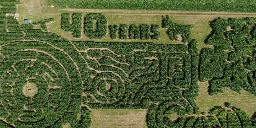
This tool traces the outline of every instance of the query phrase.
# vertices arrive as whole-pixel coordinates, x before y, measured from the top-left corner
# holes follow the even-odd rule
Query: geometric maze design
[[[91,122],[90,117],[90,108],[139,109],[148,109],[146,116],[146,123],[149,128],[161,127],[165,128],[174,127],[247,127],[254,127],[256,123],[256,116],[249,117],[245,112],[229,104],[225,104],[225,107],[215,106],[207,113],[198,114],[198,109],[194,101],[195,97],[198,92],[198,56],[195,42],[189,39],[190,27],[170,22],[167,17],[162,27],[168,28],[167,34],[175,39],[177,35],[181,34],[183,39],[182,44],[127,43],[121,43],[81,41],[68,41],[50,32],[44,32],[38,29],[34,29],[30,26],[21,26],[12,18],[6,18],[4,12],[1,15],[0,35],[1,39],[0,52],[0,127],[35,128],[35,127],[42,128],[46,127],[51,128],[58,128],[70,126],[76,128],[82,128],[89,127]],[[249,51],[245,45],[255,46],[255,24],[251,24],[250,20],[246,19],[238,20],[230,19],[226,21],[222,19],[218,19],[213,22],[212,26],[217,25],[215,29],[221,30],[221,32],[213,31],[206,41],[211,45],[214,45],[214,49],[202,50],[200,57],[200,76],[203,81],[210,80],[210,86],[214,88],[211,93],[218,93],[222,87],[213,86],[214,82],[219,82],[228,83],[224,80],[232,81],[237,85],[242,85],[237,83],[246,83],[243,87],[233,86],[230,84],[224,85],[239,92],[242,87],[248,91],[253,90],[248,88],[253,86],[254,90],[251,93],[255,94],[255,50],[251,47]],[[9,8],[3,8],[7,13],[11,13],[16,8]],[[244,20],[248,20],[245,25],[241,24],[237,26],[236,22],[240,22]],[[171,114],[179,115],[176,119],[170,119]],[[207,66],[216,67],[220,68],[207,68]],[[6,25],[5,20],[11,23]],[[224,24],[218,27],[219,22]],[[238,73],[233,70],[242,71]],[[228,67],[226,62],[230,62]],[[227,26],[231,27],[227,30]]]
[[[185,90],[190,84],[190,79],[185,79],[185,76],[190,77],[191,70],[190,69],[190,55],[185,51],[188,49],[186,45],[162,45],[150,43],[121,43],[123,44],[115,43],[73,42],[76,47],[78,52],[82,55],[87,73],[85,77],[86,80],[83,93],[83,104],[89,104],[94,107],[99,106],[109,106],[114,105],[121,106],[122,104],[126,104],[126,106],[135,107],[143,102],[147,104],[150,102],[145,100],[154,100],[154,102],[160,102],[159,97],[151,98],[150,94],[157,93],[157,94],[164,93],[160,95],[164,101],[164,97],[172,97],[174,94],[172,96],[167,93],[173,89]],[[141,106],[141,107],[145,108],[149,105]],[[165,93],[161,92],[166,89]],[[158,92],[157,89],[161,89]]]
[[[72,88],[81,85],[72,74],[76,69],[76,68],[68,63],[72,63],[70,56],[60,49],[46,42],[32,41],[18,41],[16,42],[11,42],[1,46],[1,53],[3,56],[0,69],[1,73],[0,90],[1,103],[0,112],[2,121],[12,127],[18,126],[19,127],[47,127],[52,125],[58,121],[70,108],[70,97],[72,94]]]
[[[190,56],[187,52],[188,47],[184,45],[158,45],[151,43],[136,43],[136,45],[129,43],[124,44],[112,43],[78,42],[62,42],[48,43],[52,41],[33,41],[28,40],[24,41],[15,41],[1,45],[1,66],[0,107],[1,119],[3,127],[59,127],[68,122],[71,126],[78,127],[85,127],[89,126],[88,109],[100,107],[113,107],[118,106],[121,108],[148,108],[151,103],[158,103],[171,99],[180,102],[173,97],[183,97],[181,92],[188,89],[190,79],[185,79],[186,76],[190,76],[191,70],[186,70],[190,68]],[[127,50],[118,50],[122,47]]]

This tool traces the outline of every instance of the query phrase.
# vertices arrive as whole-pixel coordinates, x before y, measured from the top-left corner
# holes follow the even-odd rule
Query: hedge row
[[[109,34],[111,39],[116,39],[118,37],[120,39],[132,39],[149,40],[158,40],[160,37],[159,26],[155,24],[148,25],[146,24],[138,24],[140,25],[133,24],[129,25],[125,24],[120,24],[119,26],[114,24],[115,25],[109,25]]]
[[[90,13],[89,15],[88,13],[84,19],[84,32],[86,36],[92,39],[100,39],[106,36],[107,28],[107,21],[105,16],[101,14],[97,13]],[[96,26],[93,25],[95,25],[94,21],[96,21]]]
[[[170,40],[178,40],[179,36],[181,36],[182,40],[180,41],[185,42],[189,42],[191,40],[190,37],[190,30],[192,26],[188,25],[183,25],[175,23],[172,22],[169,16],[168,17],[167,15],[162,17],[162,22],[161,24],[162,28],[167,28],[166,34],[168,35]]]
[[[61,28],[66,31],[70,31],[74,33],[72,33],[73,37],[79,38],[80,36],[81,38],[81,22],[82,14],[80,13],[73,13],[71,18],[69,13],[62,13],[61,16]]]

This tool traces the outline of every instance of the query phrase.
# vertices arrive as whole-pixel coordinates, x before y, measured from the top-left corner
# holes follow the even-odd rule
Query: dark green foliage
[[[162,16],[162,20],[161,25],[162,28],[168,28],[171,23],[172,25],[172,22],[169,16],[167,14],[166,16]]]
[[[132,39],[139,39],[140,37],[140,31],[139,26],[135,25],[136,24],[131,24],[129,27],[129,38]]]
[[[154,40],[158,40],[160,36],[159,27],[158,25],[154,24],[149,25],[145,24],[137,24],[139,25],[133,24],[129,25],[125,24],[120,24],[119,27],[116,25],[109,25],[109,34],[111,39],[116,39],[118,34],[118,38],[122,40],[125,39],[133,39],[150,40],[148,39]]]
[[[70,19],[70,14],[68,13],[62,13],[61,16],[61,28],[65,31],[71,31],[72,29],[71,30]]]
[[[63,100],[70,100],[68,103],[60,102],[58,95],[59,91],[51,91],[51,95],[46,99],[54,106],[60,105],[62,107],[52,107],[59,110],[63,107],[75,108],[71,110],[66,109],[56,115],[63,115],[63,118],[50,124],[43,122],[36,126],[60,127],[62,122],[69,122],[75,127],[86,126],[87,128],[90,124],[89,111],[90,110],[72,106],[80,106],[79,102],[93,108],[147,108],[154,103],[159,103],[164,104],[171,99],[177,104],[181,103],[181,98],[186,98],[186,103],[183,104],[187,107],[192,106],[196,111],[196,105],[194,99],[198,90],[196,80],[197,76],[193,70],[197,70],[196,64],[198,60],[196,45],[196,41],[191,41],[191,44],[178,44],[172,45],[148,43],[130,43],[88,42],[69,42],[57,35],[52,33],[43,31],[40,29],[31,29],[30,25],[28,28],[22,27],[24,34],[22,38],[29,41],[14,41],[10,44],[2,47],[1,51],[3,55],[13,55],[12,61],[4,60],[4,65],[10,65],[20,57],[25,58],[35,58],[47,61],[47,62],[58,75],[63,82],[58,83],[61,85],[71,87],[63,91]],[[153,37],[157,39],[158,33],[158,25],[143,25],[138,29],[142,31],[143,38],[148,39]],[[36,66],[34,68],[39,70],[29,70],[28,74],[39,74],[52,71],[46,66]],[[11,78],[15,77],[19,84],[26,82],[25,80],[14,75],[2,77],[8,81],[0,81],[6,85]],[[37,81],[39,85],[46,80],[56,79],[57,75],[52,78],[47,76]],[[20,113],[13,112],[12,119],[7,119],[13,122]],[[184,115],[188,110],[183,109],[179,110],[177,105],[177,112]],[[44,93],[37,96],[44,97],[37,101],[43,101],[47,98],[43,94],[48,94],[45,90]],[[21,64],[19,68],[27,69],[32,63],[25,65]],[[69,99],[70,93],[80,96],[83,93],[82,97],[72,97]],[[67,120],[73,118],[80,114],[80,120]],[[49,116],[46,120],[58,120],[53,116]],[[128,38],[129,34],[123,31],[123,38]],[[23,50],[28,49],[18,54],[12,54],[12,52]],[[125,25],[120,25],[123,30],[129,31]],[[1,70],[2,74],[8,74],[6,70]],[[34,127],[33,125],[27,124],[23,127]],[[14,73],[9,67],[9,73]],[[51,111],[48,107],[46,114]],[[24,126],[21,122],[18,126]],[[71,79],[64,77],[68,75]],[[18,91],[15,95],[20,95]],[[133,36],[137,36],[141,34],[136,35],[136,32]],[[67,86],[72,83],[72,86]],[[36,49],[35,51],[30,49]]]
[[[81,120],[79,121],[80,127],[89,128],[91,124],[90,110],[86,107],[82,106],[81,109]]]
[[[213,29],[211,33],[206,40],[206,44],[214,45],[215,46],[222,49],[223,50],[232,50],[232,48],[237,47],[242,47],[253,44],[253,42],[252,42],[254,39],[253,32],[255,28],[255,24],[253,22],[253,18],[235,19],[231,18],[227,19],[218,18],[210,22],[210,25],[212,28]]]
[[[21,32],[23,29],[17,21],[13,16],[6,16],[7,13],[12,14],[14,14],[16,11],[16,6],[15,6],[18,2],[15,0],[11,0],[9,1],[1,1],[0,4],[0,38],[1,44],[8,41],[15,40],[19,40],[23,38],[23,33]]]
[[[73,37],[77,38],[81,37],[81,28],[82,22],[81,24],[82,20],[81,22],[82,18],[82,14],[80,13],[73,13],[71,17],[70,18],[70,14],[68,13],[62,13],[61,16],[61,28],[66,31],[70,31],[74,33],[72,33],[73,35]]]
[[[10,18],[5,20],[5,14],[2,14],[0,19],[1,25],[1,42],[1,54],[0,66],[1,78],[1,85],[0,102],[3,103],[0,107],[0,118],[6,119],[10,125],[14,124],[18,127],[61,127],[63,123],[70,123],[72,127],[89,127],[91,122],[90,117],[90,110],[86,107],[97,108],[138,108],[145,109],[154,104],[159,104],[160,111],[167,110],[169,106],[173,106],[173,110],[180,115],[188,113],[197,110],[194,100],[198,93],[197,82],[197,68],[198,58],[196,46],[196,42],[188,39],[186,43],[182,44],[172,45],[148,43],[130,43],[88,42],[70,42],[55,34],[46,31],[45,23],[54,19],[47,19],[28,25],[18,25],[17,21]],[[116,38],[117,30],[119,30],[118,36],[122,39],[141,39],[146,40],[159,38],[159,26],[154,24],[151,25],[143,24],[129,26],[123,25],[118,26],[114,25],[108,28],[112,30],[110,34],[112,39]],[[39,121],[33,124],[27,123],[15,122],[23,112],[24,105],[29,99],[23,95],[21,89],[27,81],[37,83],[39,90],[35,98],[36,102],[29,107],[34,108],[38,108],[36,112],[45,111],[41,113],[45,118],[42,120],[38,117],[32,115],[26,118],[29,123],[34,120]],[[86,36],[90,38],[97,39],[103,38],[106,34],[107,24],[106,17],[101,14],[89,14],[85,16],[84,31]],[[73,32],[73,37],[80,37],[82,25],[82,14],[78,13],[63,13],[61,17],[61,27],[64,31]],[[184,25],[175,24],[179,27],[174,30],[181,33]],[[40,24],[43,29],[32,29],[34,24]],[[11,108],[10,104],[16,104],[17,108]],[[62,86],[60,87],[46,89],[50,86]],[[168,123],[166,116],[163,116],[163,120]],[[9,94],[13,88],[13,95]],[[18,86],[9,86],[11,83]],[[162,123],[155,125],[162,126]],[[188,33],[183,36],[189,36]],[[170,103],[167,101],[174,101]]]
[[[221,78],[212,79],[210,82],[210,86],[209,90],[210,92],[208,93],[217,93],[213,90],[218,89],[218,90],[221,89],[223,87],[228,87],[233,90],[239,93],[242,88],[250,92],[251,92],[250,90],[254,88],[251,88],[248,82],[248,79],[247,74],[250,72],[245,69],[245,68],[241,66],[241,62],[238,61],[238,62],[231,65],[225,69],[224,76]]]
[[[118,26],[116,25],[109,25],[109,34],[111,39],[116,39],[118,28]]]
[[[152,24],[150,29],[151,35],[150,34],[151,39],[156,40],[158,40],[160,37],[159,26],[154,24]]]
[[[197,44],[196,40],[192,40],[189,44],[189,52],[191,55],[191,84],[190,88],[184,91],[183,96],[188,97],[187,100],[189,100],[191,103],[194,99],[192,98],[198,96],[198,79],[199,71],[198,73],[199,58],[197,46]],[[197,106],[193,106],[193,108],[197,109]]]
[[[190,113],[191,115],[193,111],[193,107],[189,105],[189,103],[185,101],[182,100],[177,103],[173,101],[169,100],[161,103],[157,105],[154,104],[150,106],[147,112],[146,119],[147,125],[149,128],[166,127],[171,127],[176,128],[185,127],[184,125],[186,118],[182,118],[185,117],[185,113],[189,115]],[[169,116],[172,114],[176,114],[180,116],[175,120],[174,121],[169,118]]]
[[[1,0],[3,1],[0,1],[0,8],[1,12],[6,13],[12,13],[16,12],[16,6],[14,5],[18,4],[18,1],[16,0],[7,0],[9,1],[5,0]]]
[[[125,24],[120,24],[119,29],[119,39],[126,39],[127,37],[127,25]]]
[[[178,40],[178,36],[181,36],[182,40],[182,42],[189,42],[191,40],[190,37],[190,32],[191,26],[189,25],[183,25],[175,23],[174,23],[171,21],[169,16],[163,16],[162,21],[162,26],[163,28],[167,28],[166,34],[168,35],[170,40]]]
[[[82,18],[82,14],[80,13],[73,13],[72,15],[72,19],[73,19],[72,23],[73,37],[77,38],[81,37],[81,27],[82,23],[81,22]]]
[[[168,101],[157,105],[151,105],[148,110],[147,113],[146,122],[147,120],[147,126],[151,128],[161,127],[176,128],[253,128],[253,122],[255,117],[253,115],[251,118],[243,111],[242,110],[231,105],[223,107],[219,106],[214,106],[208,113],[204,113],[198,114],[192,111],[191,110],[191,106],[187,106],[185,101],[178,104],[172,101]],[[176,120],[172,120],[168,117],[172,114],[175,114],[179,115]],[[184,112],[188,114],[186,114],[182,113]]]
[[[55,42],[66,40],[57,35],[53,33],[47,32],[45,32],[40,29],[28,29],[24,31],[27,33],[25,34],[24,38],[28,40],[38,40],[40,39],[42,41],[55,41],[53,42],[57,41]]]
[[[211,115],[215,115],[216,116],[218,120],[221,125],[221,127],[240,128],[250,128],[252,127],[252,123],[250,118],[245,112],[240,109],[233,106],[229,104],[226,104],[225,107],[217,106],[213,107],[209,112]]]
[[[223,127],[245,128],[255,126],[255,116],[250,118],[245,112],[227,103],[224,108],[219,106],[214,107],[209,113],[198,114],[198,109],[194,101],[198,93],[198,65],[200,61],[200,80],[210,80],[209,94],[219,93],[223,87],[228,87],[237,92],[244,89],[254,94],[255,78],[256,70],[254,45],[255,37],[255,29],[252,19],[235,20],[231,19],[226,20],[218,19],[210,24],[214,30],[207,40],[208,44],[214,45],[214,49],[203,49],[199,57],[196,41],[190,39],[190,26],[173,23],[168,16],[163,18],[162,27],[167,28],[170,39],[175,40],[181,35],[183,44],[165,44],[143,43],[92,42],[86,41],[76,42],[68,41],[57,35],[46,31],[45,23],[54,20],[50,18],[32,24],[41,24],[42,29],[32,29],[33,25],[19,25],[17,21],[1,14],[0,23],[1,56],[0,65],[0,82],[1,86],[0,101],[0,118],[9,122],[0,121],[0,127],[10,127],[14,124],[18,127],[32,128],[37,127],[48,127],[59,128],[65,123],[70,123],[73,128],[86,128],[91,126],[90,109],[105,108],[123,109],[127,108],[148,109],[146,118],[146,122],[149,128],[173,127],[177,128],[204,127],[208,128]],[[121,24],[120,26],[114,25],[108,25],[111,39],[119,38],[124,39],[139,39],[146,40],[151,39],[156,40],[160,37],[158,25],[135,24],[129,25]],[[93,39],[102,39],[106,34],[107,24],[106,17],[101,14],[89,14],[85,16],[84,29],[85,35]],[[81,37],[82,14],[78,13],[68,14],[63,12],[61,24],[63,30],[73,32],[73,36],[77,38]],[[21,89],[28,82],[36,83],[39,90],[36,96],[31,99],[23,95]],[[19,116],[23,114],[26,108],[38,108],[35,112],[44,115],[44,120],[32,114],[26,117],[28,122],[15,121],[24,118]],[[178,114],[178,118],[170,121],[169,114]],[[233,30],[227,32],[224,24],[230,25]],[[14,7],[2,10],[10,12]],[[26,104],[35,98],[35,102]],[[247,22],[241,26],[243,20]],[[31,123],[34,119],[38,122]],[[14,5],[4,3],[8,6]],[[39,113],[42,109],[44,113]]]
[[[227,64],[226,60],[228,56],[227,55],[224,51],[217,50],[213,49],[202,49],[200,55],[200,80],[203,81],[211,80],[211,79],[216,77],[219,78],[223,76],[223,71]]]
[[[145,24],[141,24],[140,27],[140,39],[143,40],[148,40],[150,37],[150,30],[149,25]]]
[[[145,24],[141,24],[140,27],[140,39],[143,40],[148,40],[150,37],[150,30],[149,25]]]
[[[31,24],[22,24],[21,27],[23,30],[32,29],[33,29],[33,25]]]
[[[100,39],[104,37],[105,37],[105,36],[107,32],[107,20],[105,16],[99,13],[89,13],[91,14],[87,14],[84,19],[84,31],[85,35],[91,39]]]
[[[189,116],[184,119],[185,120],[184,123],[183,127],[196,128],[210,128],[221,127],[221,126],[216,118],[217,117],[215,117],[211,115],[201,115],[197,116]],[[180,118],[178,121],[178,123],[180,119],[181,120]]]
[[[81,100],[77,97],[71,97],[74,90],[78,95],[81,94],[81,79],[77,79],[79,78],[77,70],[73,64],[72,66],[73,61],[65,52],[60,50],[57,48],[59,43],[63,44],[66,48],[68,47],[67,42],[54,42],[53,44],[47,43],[43,41],[47,36],[42,37],[38,36],[37,39],[42,41],[14,41],[6,45],[2,46],[1,54],[7,59],[1,60],[1,79],[6,78],[4,81],[1,81],[1,87],[5,88],[1,94],[1,98],[1,102],[6,102],[3,105],[5,109],[4,111],[9,113],[11,118],[6,118],[9,124],[13,123],[18,126],[23,127],[54,127],[57,120],[58,122],[61,116],[64,122],[64,118],[76,119],[76,112],[80,110]],[[31,82],[36,84],[38,88],[39,92],[33,97],[33,103],[25,106],[35,109],[38,116],[33,116],[35,114],[30,114],[31,116],[27,117],[21,117],[24,113],[23,107],[29,99],[25,97],[20,89],[27,83],[31,83]],[[18,87],[13,87],[14,94],[10,97],[3,97],[2,95],[9,95],[9,81],[12,81]],[[19,117],[20,118],[28,123],[15,122]],[[18,107],[13,108],[7,105],[8,103],[13,104]],[[68,120],[72,125],[76,127],[75,122],[71,122],[74,120]],[[50,86],[60,86],[60,88],[47,88]],[[34,79],[26,80],[28,77],[34,77]],[[30,122],[38,121],[40,123],[30,123]],[[72,108],[72,113],[68,110]],[[17,72],[15,71],[17,68]],[[43,116],[43,120],[41,119]]]
[[[232,18],[226,19],[218,18],[209,23],[213,30],[206,40],[206,44],[213,45],[213,49],[202,49],[200,57],[200,80],[205,81],[209,80],[210,85],[209,88],[209,94],[215,94],[221,91],[222,88],[227,87],[239,93],[241,89],[243,89],[255,95],[256,95],[255,80],[255,38],[254,34],[255,26],[255,18],[250,18],[236,19]]]
[[[208,11],[235,12],[254,12],[256,11],[255,6],[255,1],[251,0],[225,0],[227,1],[219,0],[205,0],[207,1],[201,0],[171,0],[173,1],[167,0],[154,0],[156,1],[142,0],[139,1],[135,0],[126,1],[114,0],[100,0],[102,1],[94,0],[81,0],[77,1],[61,0],[63,1],[57,0],[50,0],[50,4],[52,4],[57,7],[66,8],[81,8],[90,9],[94,8],[95,9],[120,9],[139,10],[143,9],[150,10],[177,10],[198,11]]]
[[[6,27],[8,32],[18,32],[23,30],[20,26],[20,25],[16,19],[12,17],[6,17]]]
[[[252,126],[256,127],[256,112],[252,115],[251,120]]]
[[[74,43],[77,47],[86,51],[81,53],[91,70],[88,70],[88,67],[82,70],[87,71],[87,80],[85,89],[88,94],[83,101],[87,101],[83,104],[88,104],[92,107],[97,108],[105,107],[110,108],[123,108],[123,105],[132,108],[146,108],[153,102],[158,102],[167,100],[171,97],[176,100],[179,100],[182,96],[186,97],[189,102],[194,106],[193,100],[197,93],[197,71],[194,72],[197,68],[198,59],[195,41],[192,42],[194,43],[188,46],[184,44],[174,45],[170,45],[147,43],[123,43],[77,42]],[[101,78],[107,78],[111,81],[105,81]],[[117,82],[121,86],[117,89],[116,86]],[[97,95],[96,91],[101,92],[102,95]],[[112,86],[111,90],[105,88]],[[94,98],[95,98],[99,101],[97,103]],[[102,83],[97,85],[93,83]],[[116,81],[114,83],[110,80]],[[90,96],[93,95],[94,99]],[[169,81],[166,84],[165,81]]]

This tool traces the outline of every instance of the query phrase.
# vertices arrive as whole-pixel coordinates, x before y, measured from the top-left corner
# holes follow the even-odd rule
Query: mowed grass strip
[[[92,109],[91,112],[91,120],[92,118],[91,128],[146,128],[146,109]]]

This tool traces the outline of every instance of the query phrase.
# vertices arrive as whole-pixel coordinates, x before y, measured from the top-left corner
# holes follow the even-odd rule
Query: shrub
[[[99,13],[90,13],[89,15],[88,13],[84,19],[84,31],[85,35],[91,39],[100,39],[104,37],[106,35],[107,31],[107,20],[105,16]]]

